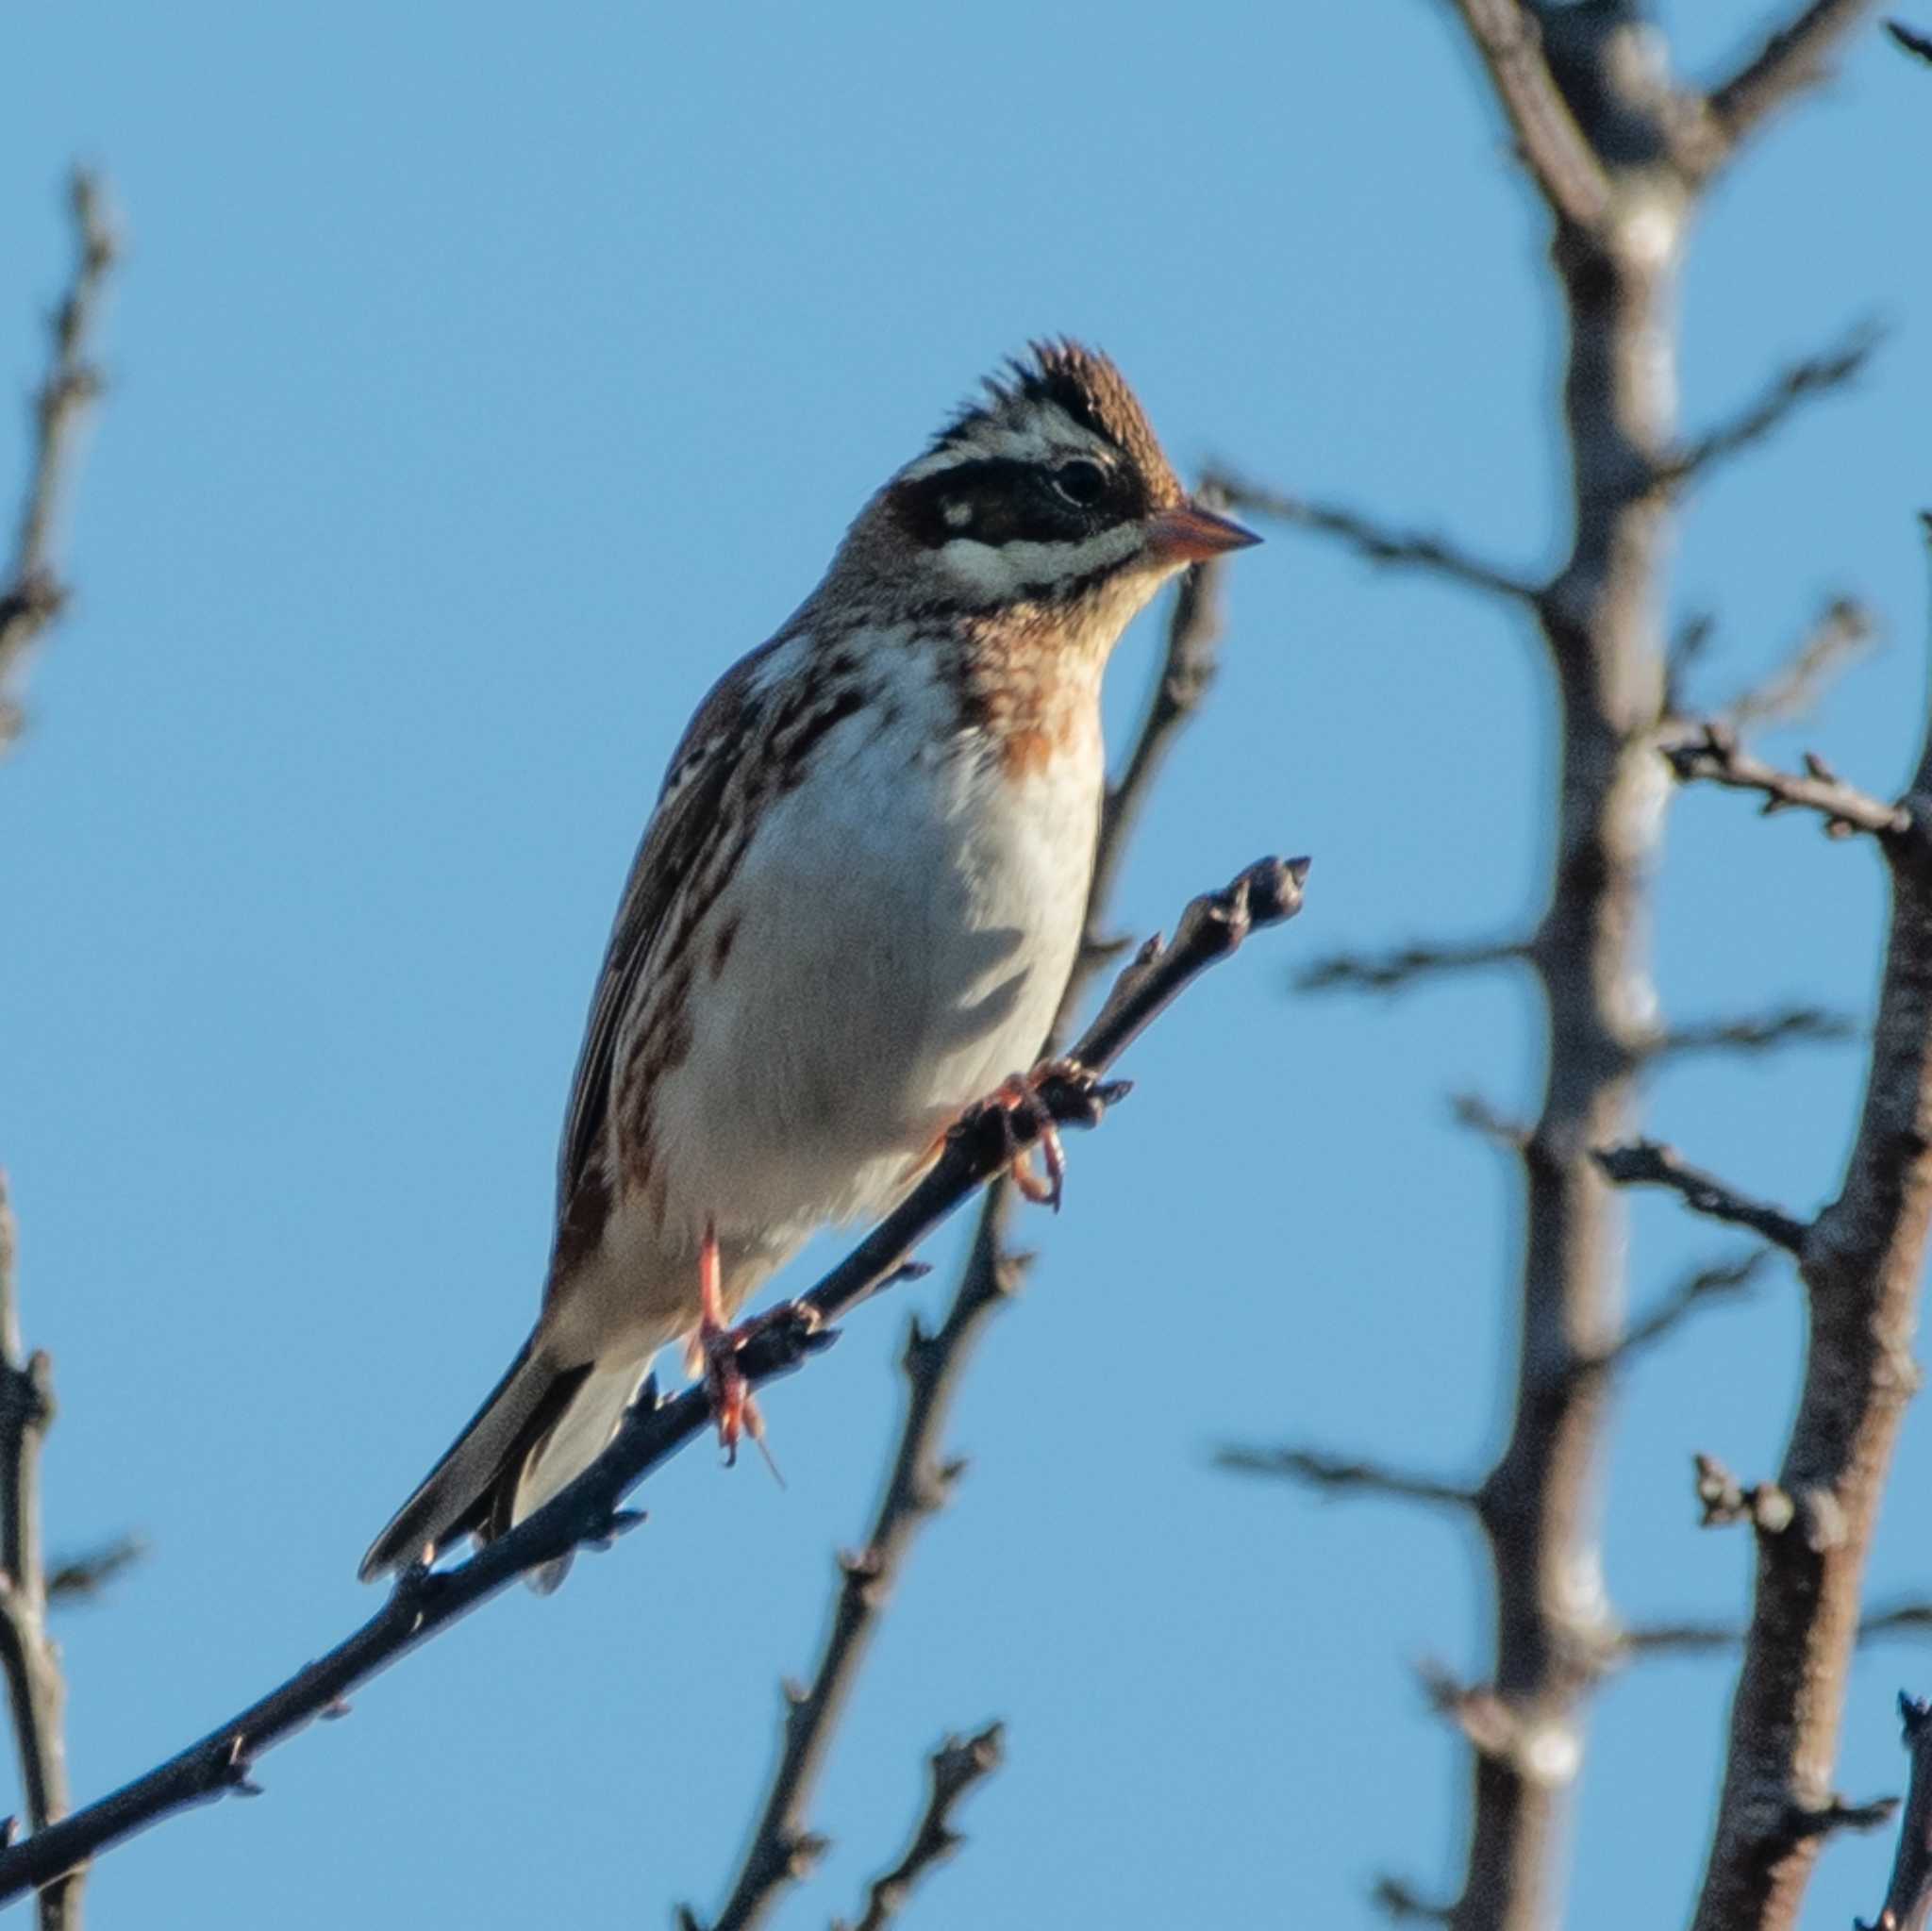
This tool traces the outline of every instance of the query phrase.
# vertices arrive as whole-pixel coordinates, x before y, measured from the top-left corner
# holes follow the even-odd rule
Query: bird
[[[865,502],[815,590],[774,636],[724,672],[677,744],[625,884],[592,1000],[560,1140],[553,1242],[541,1312],[520,1353],[467,1426],[373,1542],[359,1571],[364,1581],[503,1534],[565,1488],[607,1446],[659,1350],[680,1340],[704,1375],[726,1457],[763,1428],[733,1357],[758,1322],[728,1325],[749,1298],[822,1225],[876,1217],[904,1196],[974,1103],[1027,1104],[1040,1053],[1081,943],[1106,782],[1100,703],[1104,667],[1131,618],[1179,570],[1260,540],[1183,489],[1132,390],[1108,356],[1062,337],[1009,360]],[[1021,1172],[1035,1196],[1058,1192],[1054,1160],[1046,1181]]]

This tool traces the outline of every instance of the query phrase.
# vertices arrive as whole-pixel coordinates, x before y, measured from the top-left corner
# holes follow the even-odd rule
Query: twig
[[[1780,371],[1758,395],[1724,422],[1669,455],[1657,467],[1654,477],[1658,488],[1678,489],[1702,477],[1707,472],[1769,437],[1807,402],[1846,386],[1862,371],[1883,337],[1876,323],[1868,319],[1856,325],[1837,346],[1802,359]]]
[[[1881,1912],[1871,1924],[1857,1920],[1855,1931],[1922,1931],[1932,1912],[1932,1706],[1901,1691],[1898,1700],[1903,1742],[1910,1761],[1909,1782],[1901,1818],[1899,1840]]]
[[[95,1548],[58,1559],[46,1569],[46,1593],[50,1606],[62,1608],[97,1598],[115,1578],[144,1557],[147,1545],[142,1537],[128,1533]]]
[[[1698,1655],[1735,1648],[1743,1640],[1744,1629],[1738,1622],[1683,1622],[1631,1625],[1622,1632],[1620,1645],[1629,1660],[1656,1655]],[[1932,1601],[1914,1598],[1868,1612],[1859,1621],[1856,1641],[1860,1647],[1895,1637],[1923,1637],[1932,1632]]]
[[[1486,69],[1514,134],[1519,159],[1557,221],[1581,229],[1596,229],[1610,210],[1610,185],[1598,153],[1577,125],[1550,72],[1533,10],[1520,0],[1455,0],[1456,8]]]
[[[78,433],[87,411],[101,391],[101,377],[89,358],[104,282],[115,260],[117,241],[105,214],[103,191],[93,175],[77,169],[70,179],[69,199],[76,243],[76,259],[69,286],[50,319],[51,352],[47,372],[33,398],[32,448],[12,557],[0,582],[0,748],[18,732],[18,707],[4,695],[30,645],[59,615],[69,594],[57,574],[56,553],[60,515],[77,460]]]
[[[1782,1536],[1797,1516],[1797,1507],[1789,1491],[1774,1482],[1761,1482],[1744,1488],[1724,1463],[1701,1452],[1693,1457],[1696,1496],[1701,1507],[1700,1527],[1725,1526],[1747,1521],[1765,1536]]]
[[[1899,21],[1890,20],[1885,23],[1886,30],[1897,45],[1907,52],[1928,63],[1932,63],[1932,38],[1917,31]]]
[[[898,1862],[871,1884],[865,1910],[853,1926],[835,1920],[834,1931],[883,1931],[903,1910],[916,1886],[927,1872],[949,1859],[964,1840],[951,1825],[952,1813],[971,1789],[1000,1767],[1003,1751],[1003,1726],[996,1723],[972,1738],[947,1737],[930,1757],[928,1798],[911,1839]]]
[[[1319,958],[1295,975],[1296,990],[1306,992],[1350,989],[1388,993],[1407,988],[1419,979],[1519,962],[1527,957],[1530,949],[1528,941],[1519,939],[1424,944],[1419,942],[1384,954],[1337,953]]]
[[[1229,1444],[1215,1452],[1214,1465],[1224,1470],[1291,1480],[1338,1495],[1363,1495],[1459,1510],[1474,1510],[1478,1498],[1471,1488],[1359,1459],[1337,1457],[1320,1450],[1284,1447],[1268,1449]]]
[[[1715,135],[1698,171],[1707,175],[1730,157],[1773,112],[1819,82],[1834,48],[1868,8],[1871,0],[1815,0],[1767,39],[1758,52],[1708,92],[1707,109]]]
[[[62,1723],[66,1691],[57,1649],[46,1632],[47,1588],[42,1560],[39,1468],[42,1441],[55,1414],[50,1360],[44,1352],[25,1354],[18,1308],[17,1230],[4,1174],[0,1174],[0,1673],[4,1673],[28,1824],[37,1832],[67,1813],[69,1790]],[[82,1872],[78,1869],[42,1892],[38,1912],[42,1931],[72,1931],[80,1924]]]
[[[1849,1016],[1812,1006],[1790,1006],[1757,1015],[1674,1025],[1657,1033],[1643,1054],[1651,1062],[1713,1053],[1761,1055],[1788,1044],[1840,1042],[1857,1038],[1859,1027]]]
[[[255,1760],[376,1673],[525,1573],[584,1546],[601,1545],[642,1519],[621,1504],[641,1478],[709,1429],[709,1402],[701,1386],[661,1403],[648,1382],[600,1458],[562,1492],[501,1539],[446,1571],[405,1570],[381,1610],[344,1641],[186,1750],[111,1795],[0,1852],[0,1903],[54,1878],[163,1816],[242,1787]],[[1202,972],[1234,953],[1252,930],[1291,918],[1300,907],[1307,860],[1266,859],[1186,907],[1170,945],[1150,940],[1118,978],[1100,1011],[1070,1051],[1081,1076],[1043,1078],[1037,1089],[1045,1114],[1061,1125],[1094,1124],[1125,1090],[1100,1079],[1124,1051]],[[963,1120],[908,1197],[795,1304],[791,1318],[774,1320],[743,1347],[738,1364],[753,1389],[794,1370],[829,1341],[828,1327],[898,1277],[910,1250],[1038,1135],[1038,1121],[986,1109]]]
[[[1903,804],[1889,804],[1847,785],[1823,759],[1807,752],[1804,774],[1785,772],[1744,752],[1729,728],[1714,718],[1693,727],[1687,737],[1666,741],[1660,748],[1679,782],[1701,781],[1761,795],[1766,816],[1784,808],[1805,808],[1822,814],[1827,836],[1847,837],[1862,831],[1885,841],[1902,841],[1914,830],[1911,815]]]
[[[1729,1224],[1743,1226],[1795,1256],[1802,1257],[1810,1227],[1779,1209],[1739,1193],[1716,1177],[1683,1161],[1674,1149],[1657,1141],[1642,1140],[1594,1150],[1594,1160],[1607,1179],[1619,1186],[1657,1185],[1676,1191],[1694,1211]]]
[[[1338,539],[1366,559],[1379,565],[1420,570],[1515,603],[1536,608],[1543,595],[1542,586],[1485,562],[1448,540],[1421,533],[1394,529],[1348,508],[1288,495],[1247,481],[1225,469],[1212,471],[1213,485],[1232,507],[1260,517],[1291,524]]]
[[[1451,1116],[1455,1124],[1477,1134],[1507,1153],[1526,1157],[1533,1143],[1533,1128],[1524,1121],[1506,1115],[1481,1094],[1472,1091],[1451,1094],[1449,1102]]]
[[[1876,622],[1867,607],[1854,599],[1838,596],[1824,607],[1790,656],[1760,683],[1741,692],[1719,709],[1718,717],[1734,734],[1757,725],[1795,722],[1808,715],[1832,679],[1866,648],[1876,633]]]
[[[1673,1335],[1687,1319],[1712,1301],[1739,1294],[1756,1279],[1769,1257],[1769,1249],[1757,1249],[1734,1260],[1716,1263],[1695,1270],[1649,1313],[1632,1322],[1613,1347],[1591,1363],[1596,1368],[1625,1366],[1633,1357]]]
[[[1370,1899],[1391,1922],[1451,1924],[1456,1917],[1455,1906],[1425,1899],[1407,1881],[1385,1873],[1374,1882]]]
[[[939,1330],[927,1336],[914,1319],[902,1359],[908,1381],[906,1407],[876,1507],[859,1556],[840,1562],[840,1577],[821,1649],[808,1684],[788,1689],[779,1752],[713,1931],[748,1931],[767,1915],[786,1887],[805,1877],[825,1842],[808,1823],[808,1807],[880,1615],[920,1528],[946,1500],[964,1465],[941,1457],[942,1431],[985,1325],[1010,1299],[1025,1263],[1006,1250],[1014,1197],[1003,1179],[988,1188],[952,1304]],[[1115,948],[1099,938],[1124,849],[1165,757],[1212,683],[1219,629],[1218,565],[1190,570],[1177,589],[1163,659],[1148,707],[1118,781],[1110,787],[1103,815],[1083,930],[1087,936],[1062,995],[1048,1043],[1050,1053],[1065,1039],[1095,972]],[[700,1922],[689,1906],[680,1908],[680,1925],[697,1931]]]

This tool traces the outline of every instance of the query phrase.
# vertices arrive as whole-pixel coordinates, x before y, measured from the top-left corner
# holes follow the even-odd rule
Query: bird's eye
[[[1062,497],[1078,507],[1091,507],[1101,499],[1107,488],[1107,474],[1098,464],[1083,459],[1074,459],[1060,465],[1054,473],[1053,483],[1056,490]]]

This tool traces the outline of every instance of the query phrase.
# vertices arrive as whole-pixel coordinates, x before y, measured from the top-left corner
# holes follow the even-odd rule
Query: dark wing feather
[[[558,1208],[559,1225],[563,1224],[605,1130],[613,1086],[617,1040],[657,943],[695,857],[703,850],[746,740],[754,732],[761,707],[752,689],[757,670],[783,639],[782,633],[728,669],[700,705],[671,760],[662,790],[629,874],[595,992],[574,1082],[559,1154]]]

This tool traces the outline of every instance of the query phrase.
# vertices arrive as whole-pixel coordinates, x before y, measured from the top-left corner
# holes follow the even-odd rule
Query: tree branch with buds
[[[323,1714],[339,1713],[348,1693],[525,1573],[584,1547],[604,1547],[644,1519],[624,1502],[635,1486],[711,1427],[709,1399],[701,1386],[661,1402],[648,1381],[598,1460],[541,1509],[466,1560],[441,1572],[413,1566],[400,1575],[384,1606],[361,1628],[274,1690],[132,1784],[0,1851],[0,1903],[57,1881],[87,1859],[169,1814],[214,1797],[256,1788],[252,1768],[262,1755]],[[1307,860],[1268,858],[1187,906],[1170,943],[1151,939],[1136,955],[1058,1068],[1036,1083],[1039,1110],[978,1107],[961,1120],[909,1195],[814,1286],[746,1341],[737,1359],[747,1385],[755,1389],[797,1369],[833,1340],[832,1325],[904,1275],[910,1252],[959,1206],[1041,1137],[1046,1126],[1094,1126],[1127,1089],[1104,1077],[1133,1040],[1207,969],[1234,954],[1253,931],[1285,922],[1300,910]]]

